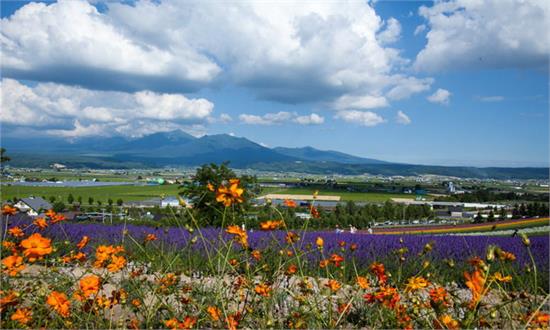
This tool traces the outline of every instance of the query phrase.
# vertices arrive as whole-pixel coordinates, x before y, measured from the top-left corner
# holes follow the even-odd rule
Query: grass
[[[350,192],[338,190],[327,190],[319,190],[319,196],[328,195],[333,195],[340,196],[342,201],[367,202],[384,202],[389,200],[392,198],[415,198],[415,195],[411,194],[392,193]],[[286,194],[309,195],[314,193],[315,189],[299,188],[266,188],[262,190],[262,194]],[[431,199],[428,196],[427,199]]]
[[[119,197],[125,201],[130,201],[143,200],[159,196],[163,194],[167,196],[176,195],[179,190],[179,185],[135,186],[114,186],[92,187],[43,187],[15,186],[1,185],[1,200],[9,200],[14,197],[21,198],[31,196],[44,196],[47,198],[54,196],[58,199],[66,201],[69,194],[72,194],[75,199],[81,195],[85,203],[89,197],[105,202],[110,198],[116,201]],[[348,192],[336,190],[321,190],[318,195],[339,195],[343,201],[368,202],[384,202],[393,198],[414,198],[414,195],[408,194],[376,193],[370,193]],[[267,188],[262,190],[262,194],[273,193],[283,193],[304,195],[313,194],[314,189],[291,188],[285,189]]]
[[[87,203],[88,198],[92,197],[95,201],[100,200],[104,203],[110,198],[116,201],[119,197],[124,201],[144,200],[157,197],[163,194],[167,196],[176,194],[179,189],[179,185],[163,185],[141,186],[114,186],[92,187],[40,187],[18,186],[13,186],[1,185],[1,200],[9,200],[15,197],[20,198],[27,197],[32,195],[37,196],[44,196],[47,198],[53,196],[66,202],[70,193],[75,199],[79,196],[83,197],[83,202]]]

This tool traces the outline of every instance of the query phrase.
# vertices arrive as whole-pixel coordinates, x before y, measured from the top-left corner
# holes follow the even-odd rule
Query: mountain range
[[[359,157],[336,151],[319,150],[311,147],[295,148],[287,148],[283,147],[269,148],[244,138],[225,134],[203,136],[198,138],[177,129],[176,131],[156,133],[133,139],[121,137],[95,137],[70,140],[57,137],[2,138],[1,144],[12,159],[9,165],[25,167],[47,167],[55,162],[66,164],[70,167],[111,168],[129,168],[175,166],[196,166],[208,163],[220,163],[229,160],[231,167],[281,171],[290,171],[326,174],[361,174],[406,175],[433,174],[463,177],[494,178],[548,178],[548,168],[484,168],[417,165],[392,163],[374,159]]]

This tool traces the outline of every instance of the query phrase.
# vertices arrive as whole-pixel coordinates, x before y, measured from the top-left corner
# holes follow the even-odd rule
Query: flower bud
[[[525,233],[521,233],[520,236],[524,245],[526,246],[530,246],[530,240]]]

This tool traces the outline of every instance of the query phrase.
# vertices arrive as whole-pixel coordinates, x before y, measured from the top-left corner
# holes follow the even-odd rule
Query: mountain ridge
[[[56,161],[73,167],[112,168],[156,167],[175,166],[197,166],[207,163],[218,163],[229,161],[232,167],[262,170],[289,171],[322,174],[351,174],[410,175],[431,174],[464,177],[509,179],[513,178],[548,179],[548,168],[525,167],[521,168],[507,168],[503,167],[483,168],[463,166],[447,166],[400,164],[369,158],[365,158],[331,150],[320,150],[309,146],[296,148],[277,147],[268,148],[246,138],[225,134],[218,134],[195,137],[179,130],[173,131],[155,133],[132,139],[120,137],[94,137],[69,141],[57,137],[3,138],[0,142],[11,157],[10,165],[24,167],[47,167]]]

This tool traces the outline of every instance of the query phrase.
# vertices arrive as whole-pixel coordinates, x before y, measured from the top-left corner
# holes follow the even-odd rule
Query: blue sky
[[[182,129],[195,135],[226,133],[242,136],[270,147],[281,146],[293,147],[310,146],[390,161],[424,164],[490,166],[548,166],[548,64],[549,46],[544,36],[549,30],[549,9],[543,2],[485,1],[478,4],[458,0],[438,3],[412,1],[336,2],[290,5],[227,3],[224,9],[212,2],[187,2],[183,5],[171,1],[120,3],[90,3],[76,1],[42,4],[19,2],[2,2],[2,135],[23,136],[29,133],[55,135],[76,139],[99,135],[121,135],[132,137],[165,130]]]

